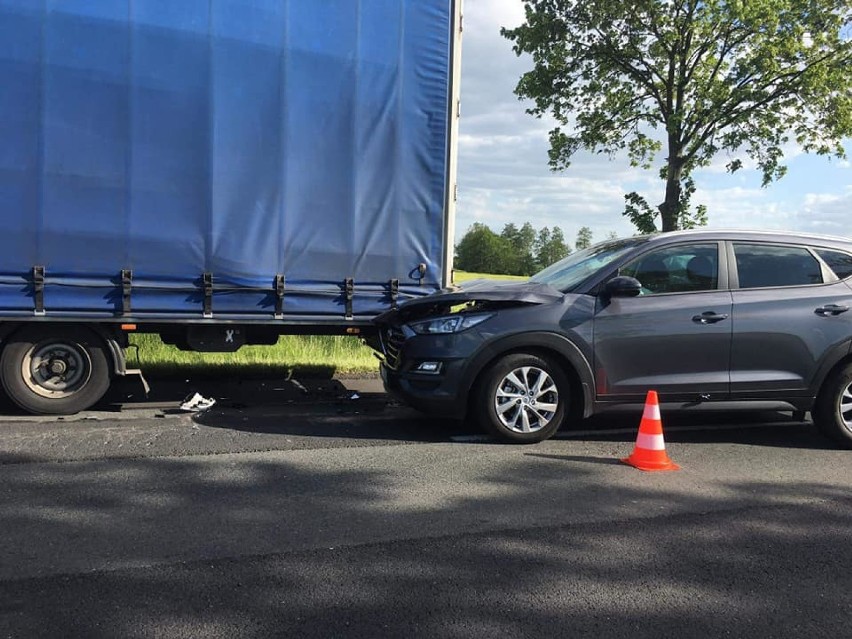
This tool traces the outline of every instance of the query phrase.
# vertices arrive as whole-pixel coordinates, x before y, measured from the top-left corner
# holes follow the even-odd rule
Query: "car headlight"
[[[444,334],[457,333],[466,330],[483,322],[493,316],[492,314],[458,314],[450,316],[441,317],[410,323],[408,325],[413,331],[419,334]]]

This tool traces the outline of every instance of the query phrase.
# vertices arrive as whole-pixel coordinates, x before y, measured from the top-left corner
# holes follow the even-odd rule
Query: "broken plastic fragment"
[[[192,412],[196,412],[208,409],[216,403],[215,399],[211,398],[205,398],[197,392],[186,397],[180,405],[181,410]]]

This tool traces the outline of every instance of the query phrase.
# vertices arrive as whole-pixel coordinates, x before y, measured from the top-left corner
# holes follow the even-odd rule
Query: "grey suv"
[[[501,440],[520,443],[537,442],[552,436],[563,422],[573,423],[615,404],[641,403],[648,389],[655,389],[668,409],[707,406],[789,410],[802,415],[809,410],[822,433],[852,449],[852,264],[852,241],[836,238],[763,232],[701,230],[653,235],[606,242],[573,254],[523,282],[476,281],[404,303],[399,309],[379,316],[383,377],[387,390],[425,413],[458,417],[474,414],[488,431]]]

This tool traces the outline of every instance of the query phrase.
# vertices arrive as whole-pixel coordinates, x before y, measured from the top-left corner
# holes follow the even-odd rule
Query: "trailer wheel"
[[[10,399],[22,409],[35,414],[72,414],[88,408],[102,398],[110,384],[111,376],[104,344],[96,334],[83,328],[43,326],[26,328],[9,337],[0,359],[0,381]]]

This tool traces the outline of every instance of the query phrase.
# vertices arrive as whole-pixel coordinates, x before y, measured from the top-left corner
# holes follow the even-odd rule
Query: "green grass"
[[[333,374],[369,374],[378,372],[378,364],[372,350],[355,337],[337,336],[282,336],[274,346],[245,346],[235,353],[208,353],[186,352],[165,344],[155,335],[138,334],[130,336],[133,347],[128,354],[128,366],[141,368],[148,375],[175,375],[184,374],[217,376],[224,374],[243,376],[257,375],[272,376],[293,374],[302,376],[329,377]],[[525,280],[525,277],[471,273],[455,270],[454,281],[458,283],[479,278],[507,280]]]
[[[487,279],[523,281],[529,279],[529,278],[525,276],[499,275],[467,272],[458,270],[454,270],[454,282],[461,283],[469,280],[483,278]]]
[[[234,353],[209,353],[187,352],[162,343],[158,335],[138,334],[131,337],[131,344],[139,348],[132,348],[128,354],[128,366],[141,368],[146,374],[159,375],[174,375],[184,373],[218,375],[225,373],[233,375],[257,375],[272,376],[292,374],[315,377],[329,377],[333,374],[354,374],[377,373],[379,364],[372,350],[355,337],[339,336],[282,336],[274,346],[244,346]]]

